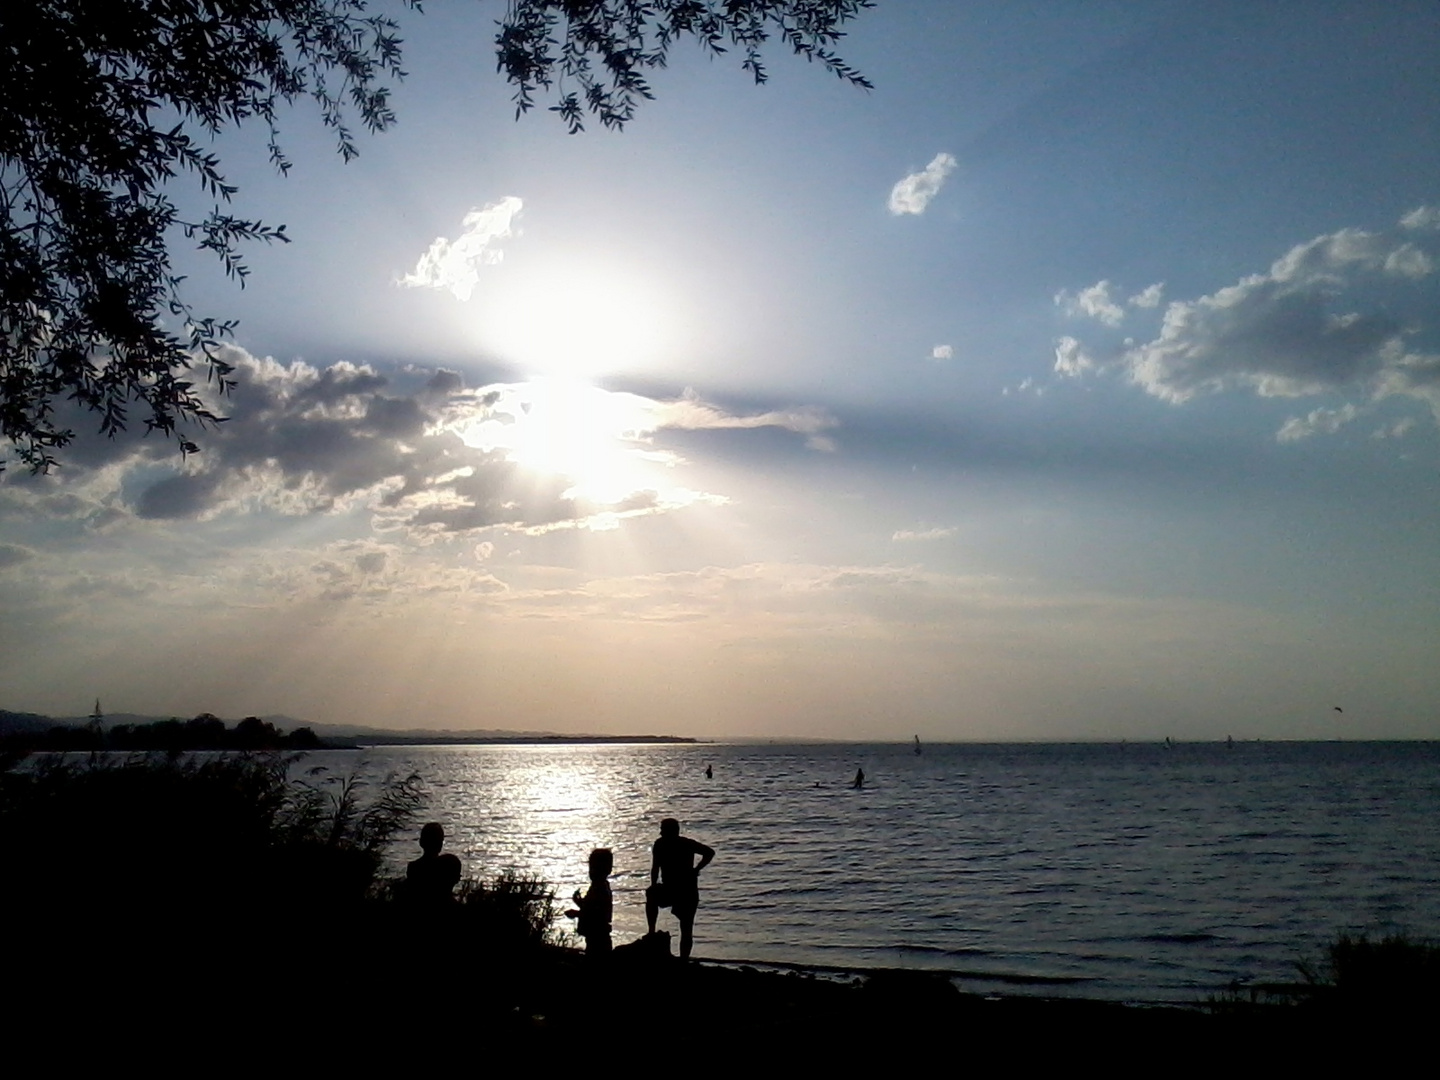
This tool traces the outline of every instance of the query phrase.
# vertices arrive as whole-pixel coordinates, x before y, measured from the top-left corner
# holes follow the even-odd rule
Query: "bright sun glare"
[[[547,268],[496,282],[487,300],[474,308],[475,331],[482,344],[505,360],[527,370],[568,378],[587,378],[647,367],[664,358],[665,349],[674,347],[674,305],[653,282],[622,267],[588,265],[576,261],[559,270]]]
[[[611,507],[640,491],[657,490],[663,485],[665,467],[677,462],[673,455],[652,449],[645,440],[655,426],[653,401],[633,394],[611,392],[577,381],[548,378],[494,388],[501,394],[489,417],[472,425],[461,434],[467,444],[489,451],[499,449],[511,460],[539,473],[561,475],[572,480],[571,497]]]
[[[639,395],[602,390],[590,382],[597,377],[652,367],[676,349],[682,320],[677,303],[652,277],[622,264],[602,263],[572,252],[499,279],[468,312],[478,344],[514,366],[540,374],[526,381],[489,387],[500,395],[488,415],[460,432],[467,444],[495,452],[537,474],[563,476],[570,485],[565,495],[595,508],[588,527],[611,528],[618,517],[724,499],[673,486],[672,469],[681,459],[652,445],[651,436],[660,427],[665,404]]]

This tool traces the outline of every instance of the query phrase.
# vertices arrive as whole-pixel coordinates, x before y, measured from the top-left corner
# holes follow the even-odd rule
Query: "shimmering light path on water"
[[[488,875],[508,865],[542,874],[566,896],[585,883],[585,856],[593,846],[613,847],[617,942],[644,933],[642,894],[659,817],[678,816],[685,832],[717,848],[717,860],[702,876],[697,955],[851,966],[912,966],[1060,980],[1039,985],[1051,992],[1149,1000],[1202,998],[1235,980],[1286,981],[1339,930],[1404,929],[1420,936],[1440,934],[1440,744],[1249,744],[1235,746],[933,745],[917,758],[908,746],[754,745],[406,747],[312,755],[333,772],[420,772],[429,783],[429,817],[443,822],[469,873]],[[857,766],[868,776],[864,791],[849,787]]]

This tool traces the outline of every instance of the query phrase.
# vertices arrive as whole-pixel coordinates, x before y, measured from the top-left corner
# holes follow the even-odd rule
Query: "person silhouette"
[[[694,917],[698,908],[698,873],[713,860],[715,853],[709,846],[681,835],[679,821],[673,818],[664,818],[660,824],[661,834],[652,847],[651,883],[646,892],[646,914],[649,932],[655,934],[659,908],[668,906],[681,924],[680,957],[688,960],[692,950]],[[697,865],[693,861],[697,855],[701,858]]]
[[[412,903],[423,906],[440,906],[453,901],[453,889],[461,877],[461,861],[453,854],[440,854],[444,841],[444,829],[439,823],[433,822],[424,825],[420,834],[421,857],[407,864],[406,881],[406,896]]]
[[[705,771],[705,775],[707,779],[713,779],[713,771],[711,765],[707,764]]]
[[[577,933],[586,940],[586,958],[598,958],[609,954],[612,950],[611,929],[613,902],[608,877],[613,869],[613,854],[610,849],[596,848],[589,854],[588,865],[590,887],[583,897],[577,888],[573,896],[576,908],[566,912],[567,917],[577,918]]]
[[[864,787],[865,775],[862,768],[858,768],[853,782],[852,787],[856,789],[861,789]]]

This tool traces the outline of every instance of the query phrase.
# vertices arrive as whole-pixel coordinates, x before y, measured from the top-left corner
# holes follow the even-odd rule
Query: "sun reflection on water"
[[[586,884],[586,860],[593,847],[610,847],[615,854],[615,872],[610,881],[616,893],[617,933],[634,933],[643,918],[619,914],[623,909],[638,908],[639,891],[648,883],[649,849],[664,809],[662,791],[674,785],[659,757],[627,748],[600,746],[483,746],[458,749],[427,759],[426,773],[432,807],[445,807],[447,848],[461,857],[468,873],[485,879],[508,867],[540,876],[555,886],[562,901]],[[414,856],[403,847],[391,856],[398,863]]]

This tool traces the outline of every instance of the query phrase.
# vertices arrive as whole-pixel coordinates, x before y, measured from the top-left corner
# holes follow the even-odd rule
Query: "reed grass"
[[[1321,1006],[1350,1010],[1405,1012],[1422,1009],[1431,1013],[1440,1003],[1440,944],[1401,933],[1394,933],[1373,939],[1365,934],[1342,934],[1328,946],[1319,962],[1306,962],[1298,965],[1314,1001]]]

